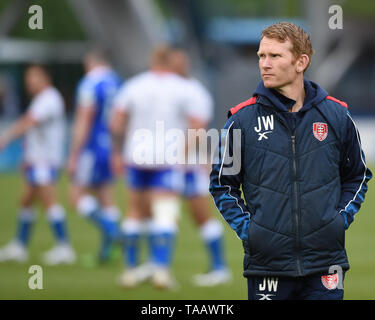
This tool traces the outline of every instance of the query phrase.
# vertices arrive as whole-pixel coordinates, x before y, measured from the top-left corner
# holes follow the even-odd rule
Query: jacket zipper
[[[297,252],[296,259],[298,275],[302,276],[301,264],[300,259],[299,253],[300,245],[300,227],[299,206],[298,186],[297,175],[297,171],[296,150],[296,139],[294,133],[291,137],[292,144],[293,160],[293,171],[294,177],[293,176],[294,183],[293,183],[294,205],[295,220],[296,226],[296,246]]]
[[[296,147],[296,141],[295,130],[292,131],[290,128],[278,114],[279,113],[275,112],[275,116],[279,119],[280,123],[288,130],[291,135],[292,150],[293,162],[293,184],[294,206],[294,215],[296,226],[296,261],[298,276],[302,276],[301,260],[300,255],[300,230],[299,201],[297,173]],[[261,104],[264,106],[273,109],[273,108],[267,105]]]

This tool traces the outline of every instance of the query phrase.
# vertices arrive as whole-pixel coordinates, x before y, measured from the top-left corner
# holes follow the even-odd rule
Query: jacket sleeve
[[[372,174],[370,170],[366,165],[365,156],[361,146],[360,136],[357,128],[348,110],[347,115],[347,126],[346,135],[344,143],[344,149],[342,154],[342,158],[340,170],[341,180],[341,196],[339,206],[340,213],[342,214],[345,222],[345,228],[347,229],[354,219],[355,214],[358,212],[365,197],[368,188],[367,183],[372,178]]]
[[[248,241],[248,231],[250,220],[250,213],[246,206],[244,201],[241,197],[241,188],[243,176],[242,167],[243,151],[241,147],[242,143],[242,134],[233,117],[230,117],[225,125],[219,140],[218,150],[217,148],[215,155],[210,176],[210,192],[217,208],[230,227],[234,230],[239,238],[244,241]]]

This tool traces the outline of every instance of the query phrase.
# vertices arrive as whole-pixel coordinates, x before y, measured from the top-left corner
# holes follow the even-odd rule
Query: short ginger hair
[[[263,30],[261,36],[261,40],[265,37],[267,38],[276,39],[281,42],[286,42],[284,41],[290,40],[292,44],[292,52],[296,59],[302,55],[302,54],[306,54],[309,58],[309,63],[306,68],[305,71],[307,70],[311,62],[311,59],[314,52],[311,42],[310,37],[302,28],[293,23],[287,22],[279,22],[272,25]]]

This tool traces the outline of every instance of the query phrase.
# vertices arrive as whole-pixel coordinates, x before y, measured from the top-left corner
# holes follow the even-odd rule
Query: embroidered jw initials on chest
[[[258,141],[262,140],[264,137],[264,139],[268,139],[268,138],[267,134],[272,133],[274,129],[274,119],[273,115],[269,115],[271,116],[264,116],[258,117],[258,125],[254,127],[254,130],[257,134],[258,132]]]

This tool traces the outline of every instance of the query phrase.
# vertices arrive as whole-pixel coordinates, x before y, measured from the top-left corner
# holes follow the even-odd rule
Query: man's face
[[[46,83],[46,78],[42,71],[39,68],[35,67],[31,67],[26,71],[25,76],[25,83],[27,92],[32,96],[33,96],[40,92],[45,85]]]
[[[190,66],[188,56],[182,52],[176,51],[178,52],[174,52],[171,56],[170,64],[171,64],[172,71],[184,77],[188,77],[189,73]]]
[[[269,88],[280,89],[294,82],[297,78],[298,74],[296,64],[296,60],[291,50],[293,45],[289,39],[285,42],[281,42],[276,39],[264,37],[261,41],[258,52],[260,73],[265,87]]]

